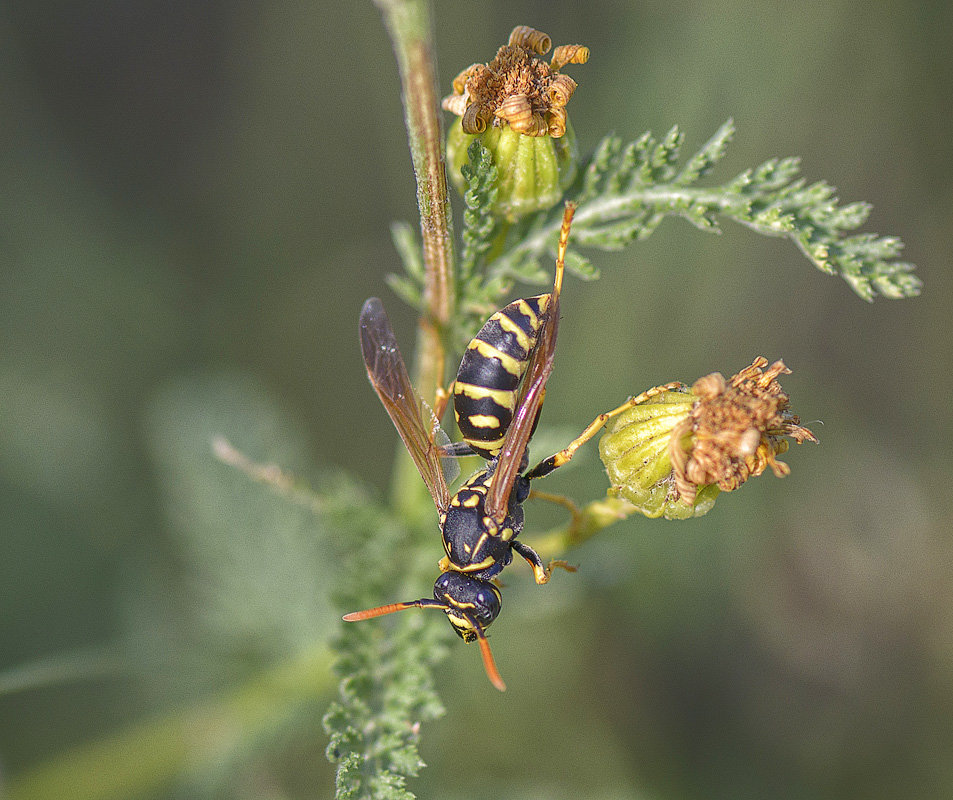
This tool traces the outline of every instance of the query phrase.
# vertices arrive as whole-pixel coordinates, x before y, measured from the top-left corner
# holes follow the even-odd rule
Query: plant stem
[[[382,12],[392,41],[399,68],[406,124],[417,186],[425,269],[425,296],[426,312],[420,320],[418,363],[418,390],[423,398],[432,401],[438,388],[443,385],[445,356],[443,335],[451,316],[453,305],[453,259],[449,201],[441,124],[439,117],[431,32],[429,3],[424,0],[374,0]]]
[[[572,518],[569,525],[532,538],[531,546],[548,557],[559,557],[571,549],[585,542],[606,527],[627,518],[637,511],[636,507],[628,501],[622,498],[606,497],[592,502],[581,508],[572,508]],[[546,495],[536,494],[546,499]]]
[[[374,0],[381,11],[394,48],[399,70],[408,136],[417,185],[425,270],[425,311],[418,323],[416,386],[421,397],[434,404],[438,390],[444,386],[446,353],[444,345],[445,335],[454,307],[454,275],[450,211],[441,125],[438,108],[430,19],[431,14],[428,0]],[[396,507],[405,516],[412,516],[420,507],[421,484],[408,457],[399,458],[393,489]]]

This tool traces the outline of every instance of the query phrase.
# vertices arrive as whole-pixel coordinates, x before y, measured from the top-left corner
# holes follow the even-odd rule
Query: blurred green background
[[[413,341],[412,316],[381,283],[398,266],[387,228],[393,219],[415,220],[416,204],[393,57],[377,11],[370,3],[10,2],[0,7],[0,671],[0,781],[14,797],[323,797],[333,790],[319,719],[334,690],[323,645],[338,625],[324,592],[330,535],[310,515],[213,460],[209,441],[218,432],[252,455],[310,477],[339,466],[385,493],[398,439],[367,383],[355,339],[361,300],[381,293],[403,343]],[[865,798],[953,796],[953,546],[950,535],[952,337],[948,243],[953,236],[953,6],[946,2],[468,2],[440,0],[435,19],[442,90],[461,67],[490,58],[516,23],[592,48],[570,111],[584,152],[611,129],[630,139],[679,124],[695,148],[731,115],[739,132],[712,180],[719,183],[771,156],[801,155],[806,177],[833,182],[843,200],[874,203],[868,230],[902,236],[926,286],[920,299],[865,304],[841,280],[818,273],[790,244],[731,226],[717,239],[675,219],[624,253],[596,257],[603,280],[565,288],[558,360],[540,438],[555,444],[628,395],[660,382],[740,369],[756,355],[786,359],[794,408],[822,442],[789,452],[790,478],[763,477],[692,523],[632,520],[607,530],[570,556],[581,568],[538,589],[522,567],[507,578],[506,613],[494,629],[494,649],[510,690],[500,696],[485,683],[477,654],[454,641],[437,679],[449,713],[424,728],[422,753],[429,766],[413,784],[422,797]],[[282,654],[313,655],[310,700],[282,710],[253,679],[282,663]],[[600,464],[592,451],[545,487],[586,500],[604,490]],[[529,528],[555,523],[559,515],[533,507]]]

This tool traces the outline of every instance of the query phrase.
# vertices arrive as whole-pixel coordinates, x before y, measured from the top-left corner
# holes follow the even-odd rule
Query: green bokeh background
[[[97,742],[142,764],[130,739],[152,755],[168,744],[147,721],[186,719],[286,653],[319,648],[338,623],[311,563],[332,567],[324,532],[310,516],[213,462],[207,442],[220,431],[249,452],[305,474],[336,465],[385,493],[397,438],[366,381],[356,342],[356,317],[365,296],[382,294],[403,343],[413,341],[412,315],[382,285],[398,266],[387,229],[393,219],[415,219],[416,204],[393,57],[377,11],[370,3],[13,2],[0,5],[0,664],[8,689],[0,695],[0,779],[22,798],[44,766],[60,764],[95,797],[324,797],[333,786],[318,720],[333,691],[320,657],[314,697],[248,743],[230,719],[204,720],[174,774],[133,781],[68,760]],[[441,2],[435,17],[441,86],[473,61],[487,61],[515,24],[529,24],[593,51],[569,110],[583,151],[611,129],[629,138],[679,124],[697,147],[730,115],[739,129],[715,182],[775,155],[801,155],[806,177],[832,181],[843,200],[874,203],[868,230],[901,235],[926,287],[920,299],[865,304],[842,282],[815,270],[790,244],[731,226],[717,239],[675,219],[623,254],[597,255],[602,281],[565,287],[559,353],[540,438],[557,445],[601,411],[656,382],[738,370],[759,353],[793,367],[784,387],[822,444],[792,450],[790,478],[763,477],[693,523],[629,520],[571,554],[581,569],[539,589],[519,566],[507,579],[506,613],[494,628],[494,649],[510,689],[501,696],[486,685],[476,653],[455,642],[437,680],[449,714],[423,728],[421,797],[866,798],[953,796],[953,549],[949,533],[951,345],[953,6],[945,2]],[[602,492],[600,465],[592,452],[546,488],[586,499]],[[43,683],[44,669],[89,678]],[[533,508],[540,529],[559,517]],[[260,536],[235,542],[231,532],[248,529]],[[13,691],[20,675],[40,686]]]

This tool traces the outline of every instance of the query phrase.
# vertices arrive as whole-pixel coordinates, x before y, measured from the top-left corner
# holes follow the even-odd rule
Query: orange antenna
[[[565,256],[567,251],[571,225],[576,209],[576,205],[570,201],[565,204],[564,215],[560,231],[560,235],[557,249],[556,266],[556,271],[554,283],[553,295],[558,298],[560,293],[564,270],[565,262]]]
[[[482,627],[474,621],[477,638],[487,676],[491,683],[501,692],[506,690],[506,686],[497,668],[487,639]]]
[[[342,618],[345,621],[351,622],[360,621],[385,615],[409,608],[419,607],[420,608],[436,608],[440,610],[447,610],[448,606],[435,600],[421,599],[422,600],[400,602],[385,605],[365,610],[345,614]]]
[[[432,608],[446,611],[451,607],[436,600],[426,599],[393,603],[365,610],[345,614],[342,619],[349,622],[360,621],[385,615],[410,608]],[[478,641],[485,670],[488,678],[495,688],[501,691],[506,691],[506,686],[495,663],[489,644],[482,626],[467,614],[466,617],[472,625]]]

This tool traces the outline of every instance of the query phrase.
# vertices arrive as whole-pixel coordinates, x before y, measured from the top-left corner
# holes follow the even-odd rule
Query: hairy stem
[[[426,276],[424,294],[426,310],[420,321],[418,361],[418,390],[425,399],[432,401],[438,388],[443,385],[445,354],[442,336],[451,317],[453,302],[453,260],[449,202],[441,125],[439,117],[431,32],[429,3],[424,0],[376,0],[392,40],[399,69],[407,130],[417,185]]]
[[[407,131],[417,185],[425,270],[424,309],[418,324],[416,383],[419,395],[434,404],[439,389],[444,386],[446,353],[444,343],[454,304],[454,276],[451,221],[441,125],[438,108],[435,71],[430,24],[431,14],[428,0],[374,0],[381,11],[394,48],[399,70]],[[393,488],[396,507],[406,518],[420,508],[421,485],[408,457],[398,459]]]

